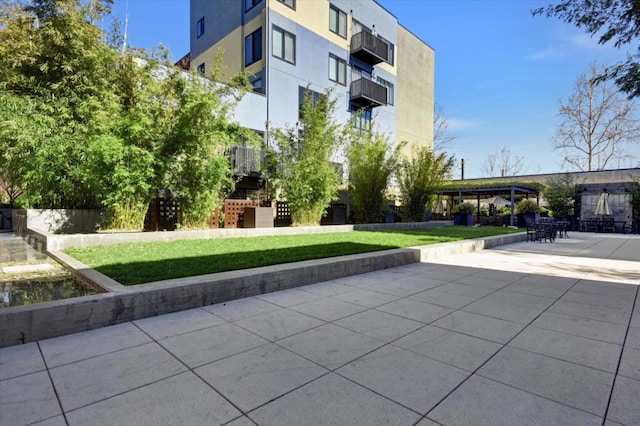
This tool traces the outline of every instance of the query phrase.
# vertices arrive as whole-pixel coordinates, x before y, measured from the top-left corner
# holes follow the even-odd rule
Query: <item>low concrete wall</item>
[[[26,214],[26,228],[31,229],[36,229],[44,232],[53,234],[64,233],[72,234],[94,232],[103,218],[103,212],[99,210],[69,209],[26,209],[19,212],[21,216]],[[21,228],[19,232],[24,230]]]
[[[0,310],[0,347],[10,346],[102,327],[144,318],[271,292],[345,277],[439,258],[450,255],[526,240],[526,232],[508,235],[456,242],[307,261],[258,268],[161,281],[125,287],[61,252],[51,251],[51,255],[74,271],[80,279],[109,290],[109,293]]]

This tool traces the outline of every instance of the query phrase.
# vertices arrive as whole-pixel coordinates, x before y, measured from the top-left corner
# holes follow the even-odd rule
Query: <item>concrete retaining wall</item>
[[[80,233],[94,232],[103,218],[103,212],[99,210],[71,209],[21,209],[16,211],[18,224],[13,227],[17,234],[21,234],[27,229],[36,229],[46,233],[56,234],[61,233],[73,234]]]
[[[79,278],[109,290],[109,293],[0,310],[0,347],[10,346],[102,327],[144,318],[266,293],[419,262],[525,240],[525,233],[456,242],[307,261],[243,270],[176,279],[125,287],[61,252],[51,251],[51,255],[74,271]]]

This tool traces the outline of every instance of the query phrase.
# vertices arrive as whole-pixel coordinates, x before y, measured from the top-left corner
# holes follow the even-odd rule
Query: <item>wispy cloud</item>
[[[454,131],[465,130],[483,125],[483,121],[470,119],[456,118],[448,118],[447,121],[449,131]]]
[[[556,47],[550,46],[543,49],[528,55],[527,59],[540,60],[547,60],[556,59],[561,57],[566,56],[566,52],[564,52],[560,49]]]
[[[611,45],[602,45],[598,43],[598,37],[589,35],[584,33],[577,33],[572,30],[571,33],[562,34],[553,38],[551,44],[546,47],[527,55],[527,59],[545,61],[568,57],[576,54],[585,55],[612,53],[619,52],[616,48]]]

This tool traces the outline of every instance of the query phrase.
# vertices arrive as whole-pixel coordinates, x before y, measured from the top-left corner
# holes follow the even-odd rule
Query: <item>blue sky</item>
[[[578,74],[588,72],[589,64],[596,60],[601,64],[613,63],[625,58],[625,51],[599,45],[582,31],[555,18],[533,17],[530,10],[547,4],[550,0],[379,0],[378,2],[397,17],[399,22],[432,47],[436,53],[435,102],[442,107],[449,124],[449,134],[455,138],[447,150],[459,160],[465,158],[465,178],[481,177],[483,164],[489,154],[506,147],[515,156],[525,157],[525,165],[522,175],[563,171],[560,155],[551,146],[558,121],[559,102],[571,96]],[[189,0],[129,0],[129,44],[149,49],[161,43],[167,46],[176,61],[189,51]],[[634,161],[612,164],[606,168],[635,167],[640,161],[640,143],[628,146],[628,151],[636,157]],[[125,0],[115,0],[113,15],[124,21]]]

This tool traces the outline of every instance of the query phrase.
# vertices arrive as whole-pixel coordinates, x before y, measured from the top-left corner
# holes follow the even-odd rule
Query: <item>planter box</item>
[[[273,208],[269,207],[246,207],[244,210],[244,228],[269,228],[274,226]]]
[[[532,223],[532,224],[536,222],[540,219],[540,213],[521,213],[517,215],[517,226],[520,228],[526,228],[527,226],[527,222]]]
[[[471,226],[473,226],[473,214],[471,213],[467,213],[463,212],[461,213],[455,213],[454,216],[454,225]]]

